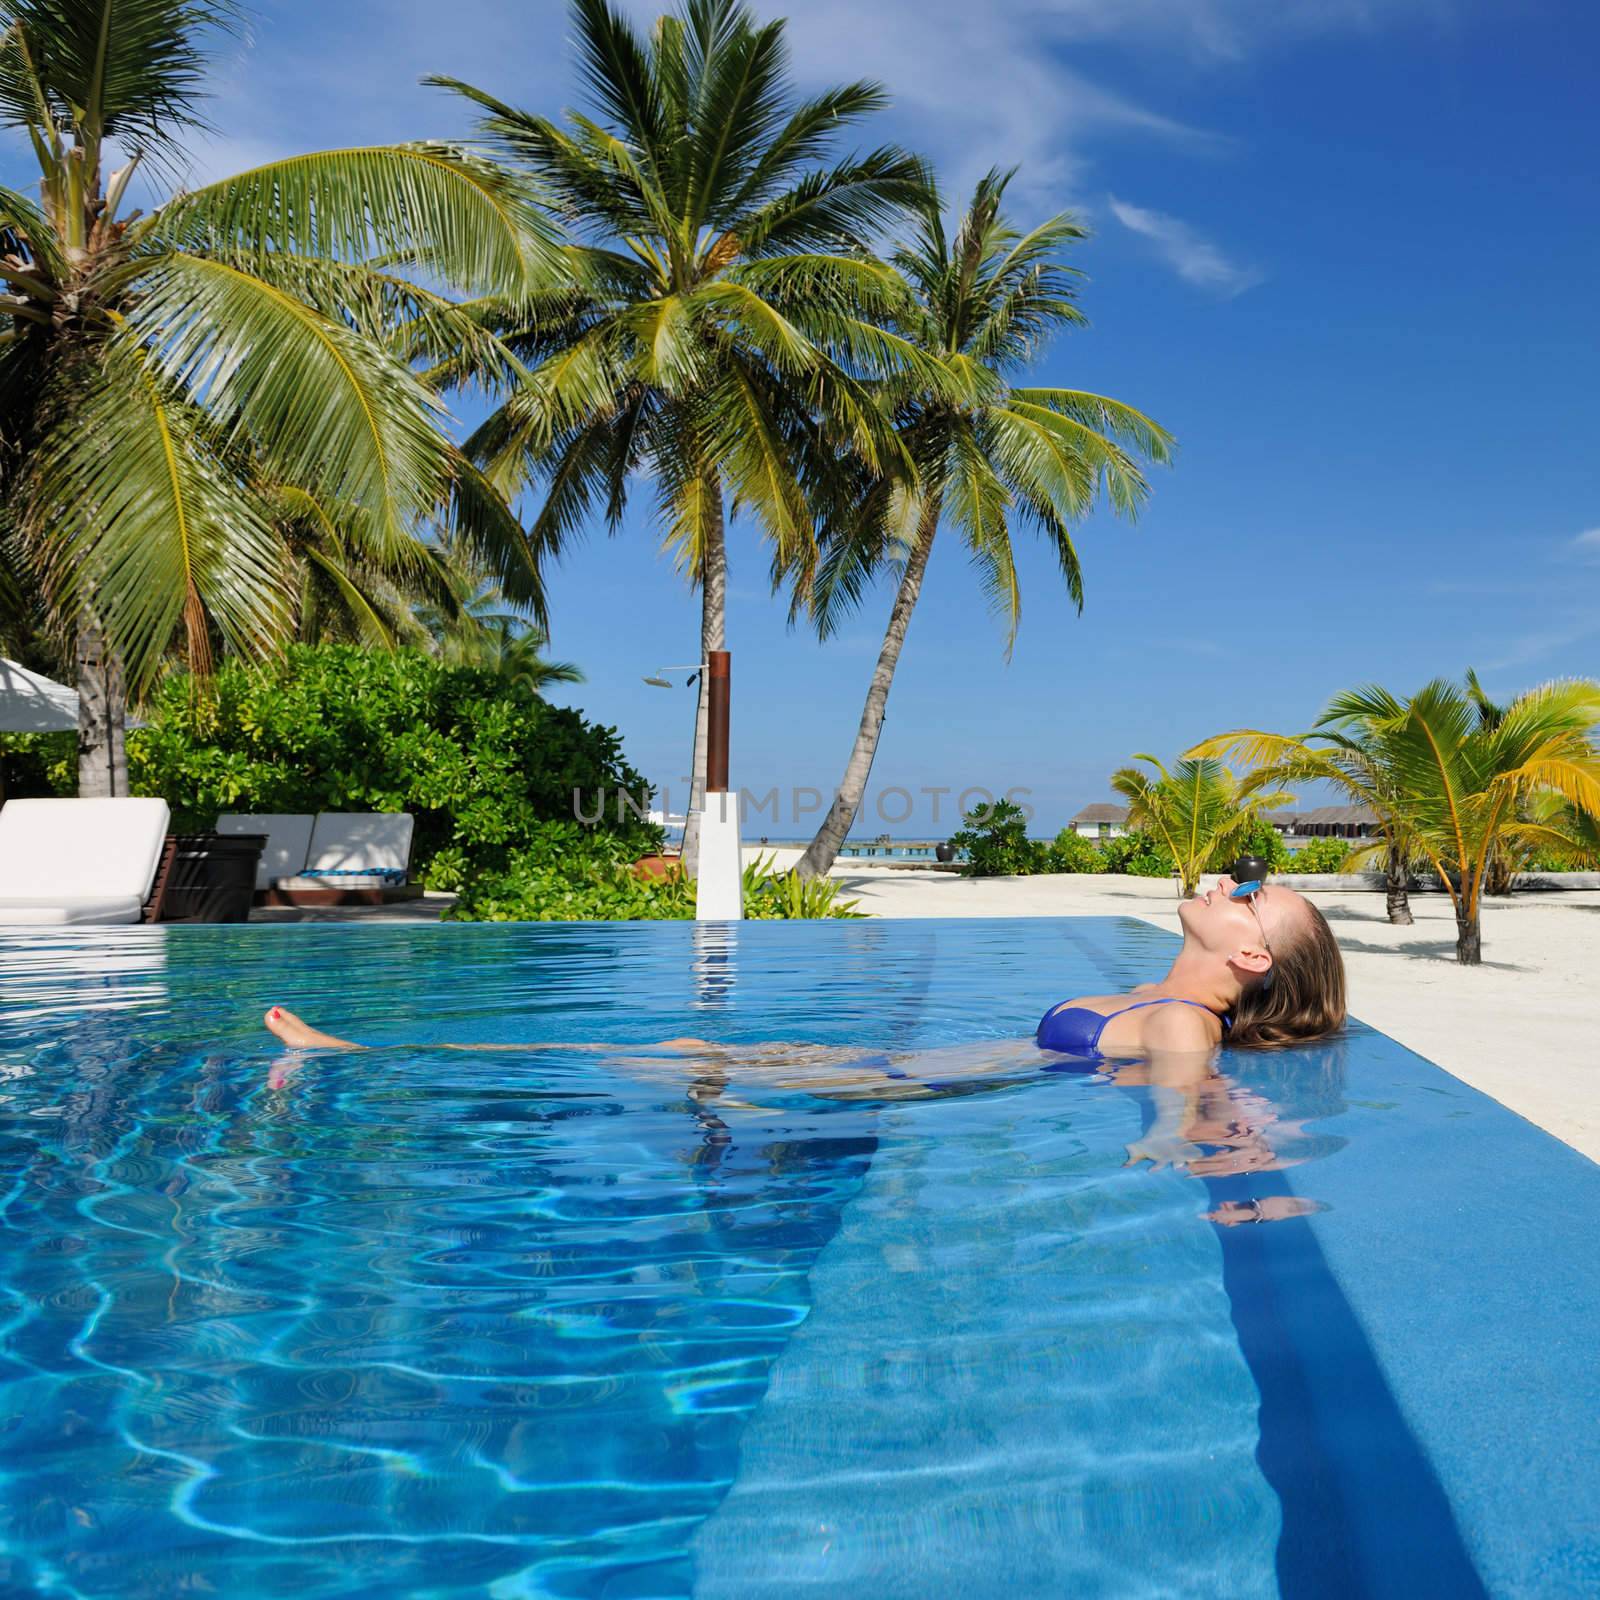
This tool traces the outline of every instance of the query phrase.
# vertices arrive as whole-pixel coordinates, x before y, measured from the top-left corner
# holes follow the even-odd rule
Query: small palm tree
[[[1564,843],[1560,829],[1525,817],[1522,810],[1534,797],[1548,792],[1589,817],[1600,815],[1600,760],[1592,734],[1600,719],[1600,682],[1581,680],[1554,682],[1517,696],[1496,719],[1483,717],[1470,691],[1437,679],[1404,703],[1403,713],[1389,726],[1399,783],[1399,808],[1408,833],[1433,864],[1450,893],[1457,924],[1457,960],[1465,965],[1481,962],[1481,899],[1486,875],[1497,850]]]
[[[1157,757],[1141,754],[1134,758],[1155,768],[1154,777],[1134,767],[1121,768],[1111,776],[1111,787],[1129,801],[1129,825],[1149,832],[1161,841],[1175,862],[1183,896],[1192,894],[1205,871],[1214,870],[1237,850],[1265,809],[1292,802],[1292,796],[1279,792],[1267,793],[1240,783],[1218,759],[1184,758],[1170,772]]]
[[[511,393],[467,443],[466,449],[507,496],[532,487],[543,495],[532,533],[540,547],[555,547],[600,510],[615,531],[638,473],[653,477],[661,527],[702,599],[702,653],[726,648],[727,500],[753,514],[786,562],[800,557],[813,535],[807,484],[826,467],[818,419],[835,419],[870,456],[875,419],[853,361],[929,365],[864,315],[893,286],[892,275],[855,246],[919,196],[926,177],[919,161],[889,145],[823,165],[840,132],[886,103],[881,87],[863,81],[797,100],[788,82],[783,21],[759,25],[739,0],[689,0],[643,39],[606,0],[573,0],[574,30],[593,114],[570,114],[564,126],[451,79],[435,79],[483,107],[482,133],[502,157],[535,177],[581,246],[584,288],[526,303],[483,302],[478,318],[524,366],[495,378]],[[484,377],[471,349],[435,370],[439,383]],[[686,857],[692,864],[705,735],[703,699]]]
[[[855,739],[835,798],[797,870],[809,878],[827,874],[861,807],[882,728],[887,701],[939,527],[948,520],[965,543],[985,594],[1007,628],[1008,651],[1019,623],[1021,599],[1012,550],[1012,529],[1019,523],[1041,533],[1055,553],[1069,594],[1081,611],[1084,582],[1072,531],[1104,491],[1114,511],[1132,518],[1149,492],[1138,458],[1165,464],[1174,448],[1168,434],[1143,414],[1119,402],[1076,389],[1020,387],[1014,380],[1053,334],[1086,321],[1075,303],[1076,274],[1059,260],[1063,250],[1086,235],[1069,216],[1059,215],[1022,234],[1011,227],[1000,209],[1010,174],[992,173],[982,180],[953,235],[946,232],[940,197],[931,187],[920,201],[918,233],[889,258],[905,284],[893,330],[944,370],[934,385],[918,370],[891,374],[876,389],[898,433],[902,451],[884,457],[895,473],[860,463],[858,495],[827,519],[832,532],[819,565],[790,564],[797,600],[825,636],[862,597],[874,575],[888,567],[898,573],[897,588]]]
[[[543,654],[549,643],[547,629],[508,604],[501,590],[475,565],[447,544],[441,552],[450,590],[446,605],[426,604],[417,608],[416,620],[429,637],[434,653],[447,664],[485,670],[521,686],[537,697],[552,683],[583,683],[585,674],[572,662],[548,660]]]
[[[1374,813],[1379,831],[1379,845],[1352,851],[1342,864],[1345,871],[1368,865],[1376,849],[1381,849],[1385,869],[1387,918],[1393,925],[1411,925],[1414,921],[1409,902],[1409,883],[1414,862],[1424,854],[1408,836],[1404,810],[1400,804],[1402,780],[1390,733],[1403,714],[1403,703],[1380,689],[1367,689],[1356,694],[1335,696],[1309,733],[1283,736],[1252,729],[1237,729],[1201,742],[1187,752],[1190,757],[1236,758],[1249,768],[1245,783],[1253,787],[1319,782],[1327,784]]]
[[[550,227],[518,180],[455,148],[426,144],[367,147],[289,158],[172,198],[147,215],[125,209],[134,173],[170,170],[182,135],[197,126],[208,40],[235,16],[225,0],[4,0],[0,5],[0,124],[26,130],[39,165],[39,200],[0,187],[0,533],[63,637],[76,637],[81,706],[80,789],[87,794],[121,791],[126,781],[120,753],[124,677],[148,685],[175,642],[201,671],[218,647],[260,655],[290,632],[298,560],[314,547],[336,586],[358,567],[401,574],[424,560],[417,530],[442,515],[534,603],[540,596],[534,552],[503,501],[441,433],[438,401],[384,342],[399,323],[479,349],[484,331],[425,282],[516,299],[571,279]],[[113,146],[127,159],[108,172]]]

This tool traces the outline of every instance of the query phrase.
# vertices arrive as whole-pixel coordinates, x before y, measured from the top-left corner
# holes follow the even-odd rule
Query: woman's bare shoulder
[[[1194,1005],[1173,1004],[1150,1007],[1142,1021],[1141,1042],[1147,1049],[1173,1052],[1208,1051],[1217,1043],[1221,1032],[1220,1021],[1209,1011]]]

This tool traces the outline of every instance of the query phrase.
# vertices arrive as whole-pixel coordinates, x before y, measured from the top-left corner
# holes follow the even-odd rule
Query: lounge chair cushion
[[[10,925],[125,924],[139,922],[143,905],[142,897],[108,897],[47,900],[0,899],[0,924]]]
[[[171,815],[165,801],[158,798],[14,799],[0,810],[0,904],[17,909],[18,920],[43,921],[42,905],[69,910],[76,905],[91,905],[103,916],[131,901],[136,909],[150,893]],[[95,920],[88,916],[71,915],[62,920]]]
[[[360,872],[328,871],[314,873],[310,872],[279,880],[276,885],[279,890],[294,892],[317,890],[359,890],[380,889],[403,886],[407,881],[405,872]]]
[[[266,834],[269,841],[258,862],[255,887],[265,890],[278,880],[294,876],[305,868],[316,818],[311,814],[225,814],[217,819],[216,832],[223,835]]]
[[[405,813],[321,813],[317,817],[302,875],[326,881],[311,886],[342,886],[339,879],[349,874],[400,874],[396,881],[403,882],[411,854],[414,818]]]

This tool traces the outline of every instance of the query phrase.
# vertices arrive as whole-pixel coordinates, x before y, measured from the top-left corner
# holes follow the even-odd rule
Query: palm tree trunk
[[[898,588],[853,745],[840,786],[826,816],[796,870],[804,881],[822,877],[829,872],[861,806],[879,740],[887,701],[912,613],[917,605],[940,515],[939,497],[932,496],[924,508],[915,542]]]
[[[101,626],[86,613],[80,617],[76,648],[77,683],[79,695],[78,734],[78,794],[86,798],[126,796],[128,789],[124,736],[126,713],[126,693],[121,664],[107,644]]]
[[[1480,862],[1477,868],[1463,871],[1454,904],[1457,924],[1457,959],[1459,964],[1476,965],[1481,963],[1481,902],[1480,898],[1484,864]]]
[[[1388,920],[1391,924],[1409,926],[1415,922],[1409,904],[1409,865],[1405,853],[1398,843],[1392,840],[1388,844],[1386,860],[1386,896]]]
[[[724,511],[720,485],[713,476],[707,482],[708,506],[702,555],[702,612],[701,673],[699,684],[689,804],[687,811],[682,856],[683,870],[690,879],[697,877],[701,816],[704,804],[709,716],[709,699],[706,692],[705,667],[710,651],[726,649],[726,598],[727,574]]]

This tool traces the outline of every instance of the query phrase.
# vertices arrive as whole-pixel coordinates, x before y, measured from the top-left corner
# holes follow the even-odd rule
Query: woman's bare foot
[[[274,1006],[266,1012],[264,1022],[269,1031],[293,1049],[358,1049],[363,1047],[350,1041],[338,1038],[311,1028],[293,1013],[281,1007]]]

